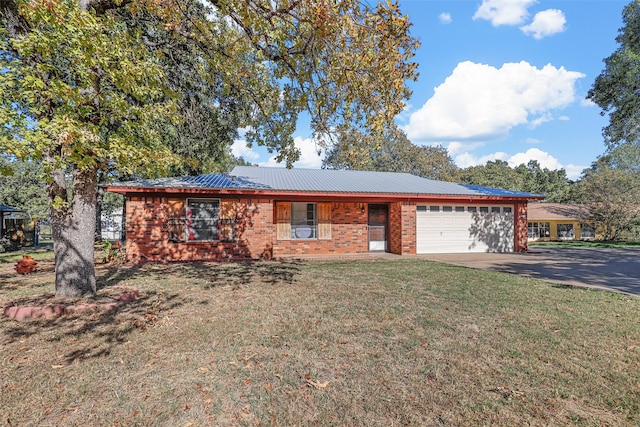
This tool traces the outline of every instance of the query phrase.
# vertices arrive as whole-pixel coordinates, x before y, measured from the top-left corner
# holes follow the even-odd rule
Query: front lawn
[[[485,425],[638,425],[640,413],[640,299],[618,294],[563,287],[533,279],[440,264],[415,258],[395,260],[358,260],[238,264],[151,264],[120,268],[98,266],[100,286],[138,286],[142,298],[115,311],[24,321],[2,318],[0,418],[5,425],[146,425],[181,426],[222,425],[405,425],[434,426]],[[43,272],[17,278],[10,264],[0,264],[0,302],[52,290],[53,268],[42,260]]]
[[[529,242],[529,246],[539,246],[556,247],[560,248],[565,247],[569,248],[576,247],[599,248],[612,248],[636,246],[640,246],[640,242],[612,241],[577,241],[571,240],[569,241],[551,241]]]

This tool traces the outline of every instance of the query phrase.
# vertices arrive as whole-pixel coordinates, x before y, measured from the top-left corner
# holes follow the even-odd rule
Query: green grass
[[[2,379],[1,419],[10,425],[380,425],[541,425],[640,425],[640,299],[624,295],[558,286],[534,279],[451,266],[418,259],[283,263],[213,264],[149,264],[118,269],[100,265],[99,282],[105,289],[115,285],[137,286],[141,291],[141,299],[114,312],[101,312],[60,318],[25,321],[1,320],[0,375]],[[52,290],[52,266],[35,275],[15,278],[8,265],[0,266],[0,302]]]
[[[54,254],[51,246],[46,246],[45,247],[33,248],[24,248],[20,250],[16,251],[0,253],[0,264],[5,263],[14,263],[20,261],[24,255],[29,255],[37,261],[48,261],[54,259]]]
[[[569,248],[576,247],[599,248],[613,248],[635,246],[640,246],[640,242],[606,241],[549,241],[545,242],[529,242],[529,246],[542,246],[563,248],[564,247]]]

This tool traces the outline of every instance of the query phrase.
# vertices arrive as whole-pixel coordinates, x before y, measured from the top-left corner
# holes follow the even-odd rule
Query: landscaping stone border
[[[90,310],[100,310],[111,311],[139,298],[139,292],[137,288],[131,288],[120,295],[119,297],[113,298],[111,302],[101,303],[88,303],[76,304],[72,303],[68,304],[49,304],[45,306],[20,306],[13,302],[8,303],[4,308],[4,315],[15,320],[22,320],[31,318],[50,317],[81,313]]]

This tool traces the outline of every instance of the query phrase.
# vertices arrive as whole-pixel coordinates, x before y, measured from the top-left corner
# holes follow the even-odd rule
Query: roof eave
[[[418,193],[375,193],[357,192],[297,191],[254,189],[196,188],[151,187],[139,187],[105,186],[107,191],[125,195],[130,194],[166,194],[170,195],[199,194],[208,195],[217,194],[221,195],[256,196],[279,198],[321,198],[329,200],[365,199],[382,200],[420,201],[430,199],[457,201],[508,201],[519,202],[531,200],[543,200],[542,196],[491,195],[477,194],[440,194]]]

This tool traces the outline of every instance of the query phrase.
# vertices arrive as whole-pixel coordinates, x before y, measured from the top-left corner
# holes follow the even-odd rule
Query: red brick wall
[[[244,219],[239,222],[236,230],[238,238],[236,242],[169,242],[169,231],[167,224],[169,205],[168,197],[127,197],[126,216],[126,247],[127,259],[134,261],[163,261],[224,260],[248,258],[257,259],[271,258],[275,233],[273,222],[273,205],[269,199],[230,199],[220,198],[222,206],[233,204],[237,211]],[[184,213],[172,212],[171,216],[184,216]],[[172,200],[172,206],[185,206]]]
[[[416,205],[412,202],[394,202],[389,205],[389,252],[396,254],[416,254]]]
[[[515,203],[514,210],[514,240],[514,252],[523,252],[528,250],[528,219],[527,221],[528,204],[525,202],[521,203]]]
[[[344,254],[361,253],[368,252],[368,216],[365,203],[365,211],[362,212],[363,203],[345,202],[332,203],[331,216],[331,239],[325,240],[316,239],[310,240],[279,240],[274,243],[273,252],[276,257],[285,255]]]
[[[184,201],[166,197],[143,197],[135,196],[127,198],[126,217],[127,228],[126,232],[127,240],[126,244],[127,258],[132,261],[163,261],[226,260],[246,258],[255,259],[266,259],[288,255],[319,254],[343,254],[368,252],[368,218],[366,209],[362,212],[363,203],[332,203],[331,218],[331,240],[276,240],[276,227],[274,223],[274,202],[269,199],[236,198],[232,199],[220,198],[222,210],[228,210],[230,203],[234,205],[239,217],[245,218],[238,223],[236,242],[169,242],[168,217],[184,217]]]

